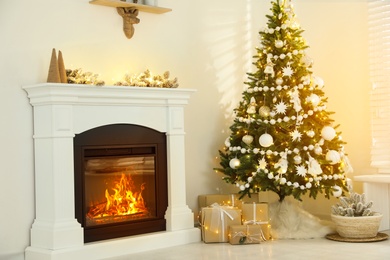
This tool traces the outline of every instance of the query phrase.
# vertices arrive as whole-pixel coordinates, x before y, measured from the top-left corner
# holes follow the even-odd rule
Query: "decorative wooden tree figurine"
[[[266,28],[260,31],[261,41],[261,47],[257,48],[257,53],[254,64],[258,70],[253,73],[248,73],[247,87],[242,94],[242,100],[236,109],[234,122],[231,126],[231,136],[225,140],[225,150],[220,152],[220,162],[221,168],[215,169],[224,174],[223,180],[239,187],[241,196],[249,195],[254,192],[263,191],[274,191],[279,197],[282,202],[286,196],[292,196],[300,201],[303,194],[309,193],[310,197],[316,198],[319,193],[324,193],[328,199],[331,195],[339,196],[346,190],[346,174],[352,170],[344,151],[344,144],[334,122],[330,117],[332,113],[327,111],[326,102],[323,89],[324,83],[322,79],[314,75],[312,71],[312,60],[306,53],[307,46],[302,36],[302,31],[296,20],[292,6],[289,0],[273,0],[272,5],[272,15],[267,15],[268,20]]]

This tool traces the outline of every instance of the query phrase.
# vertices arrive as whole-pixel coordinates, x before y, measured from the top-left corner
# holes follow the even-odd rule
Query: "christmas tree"
[[[255,73],[248,73],[248,79],[245,83],[245,89],[242,94],[242,100],[234,111],[235,115],[234,122],[230,127],[231,133],[225,142],[225,147],[223,151],[219,151],[221,168],[214,169],[224,174],[223,180],[239,187],[241,197],[260,191],[272,191],[277,193],[281,202],[287,196],[292,196],[296,199],[301,200],[301,196],[307,193],[315,199],[318,193],[323,193],[327,199],[332,195],[339,196],[347,191],[346,174],[352,171],[349,161],[344,151],[344,143],[331,116],[333,112],[327,111],[326,102],[323,89],[324,83],[322,79],[314,75],[312,70],[313,60],[306,54],[307,45],[302,35],[303,31],[296,20],[292,4],[289,0],[273,0],[271,4],[272,15],[267,15],[268,21],[266,27],[259,32],[261,43],[260,47],[256,48],[257,53],[254,57]]]

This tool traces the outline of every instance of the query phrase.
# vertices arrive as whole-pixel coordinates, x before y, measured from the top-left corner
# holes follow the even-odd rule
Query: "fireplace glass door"
[[[143,127],[131,125],[112,125],[90,130],[75,137],[75,179],[76,217],[84,228],[85,242],[165,230],[165,221],[164,216],[167,205],[167,178],[165,134]],[[108,131],[109,135],[105,136]]]
[[[136,154],[133,156],[106,156],[102,157],[98,156],[85,156],[84,167],[85,165],[85,197],[86,227],[90,227],[94,226],[133,220],[150,218],[156,216],[155,191],[155,156],[151,154],[144,156]],[[104,149],[104,153],[113,153],[112,149],[117,153],[124,149],[123,153],[137,152],[137,148],[113,148],[109,149]],[[88,150],[85,152],[94,154],[97,150]],[[149,150],[154,151],[153,147],[149,148],[141,148],[141,150]]]

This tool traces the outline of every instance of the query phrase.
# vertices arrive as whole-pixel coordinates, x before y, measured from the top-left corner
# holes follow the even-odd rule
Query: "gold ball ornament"
[[[263,117],[268,117],[270,115],[270,111],[271,111],[269,107],[267,106],[261,106],[259,109],[259,115]]]

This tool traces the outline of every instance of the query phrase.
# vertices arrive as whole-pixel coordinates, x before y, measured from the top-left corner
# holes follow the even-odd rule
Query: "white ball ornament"
[[[242,140],[245,144],[250,145],[253,141],[253,136],[249,135],[244,135],[246,136],[243,136]]]
[[[315,76],[314,79],[315,84],[320,88],[323,88],[324,87],[324,83],[323,79],[317,76]]]
[[[224,143],[226,147],[230,147],[231,145],[229,136],[225,141]]]
[[[339,163],[341,159],[340,155],[337,151],[333,150],[329,150],[326,155],[326,160],[330,162],[330,164],[334,164]]]
[[[284,44],[282,40],[276,40],[275,43],[275,47],[277,48],[281,48],[285,45]]]
[[[270,135],[266,133],[264,134],[262,134],[259,139],[259,142],[262,147],[268,147],[272,145],[273,143],[273,137]]]
[[[297,164],[301,164],[302,160],[301,156],[297,155],[295,156],[294,157],[294,163]]]
[[[315,136],[315,132],[312,130],[308,130],[310,131],[306,131],[308,132],[306,133],[308,137],[313,138]]]
[[[319,96],[315,94],[312,94],[307,98],[309,102],[311,102],[314,107],[318,106],[318,105],[320,102],[320,98]]]
[[[276,81],[277,86],[278,85],[282,85],[283,83],[283,79],[281,78],[277,78]]]
[[[301,60],[304,64],[304,65],[309,66],[311,66],[313,64],[313,60],[308,56],[304,55],[306,56],[303,56]]]
[[[234,158],[230,160],[229,165],[232,169],[235,169],[240,166],[240,160],[238,158]]]
[[[316,145],[314,149],[315,154],[319,155],[322,154],[322,148],[320,146]]]
[[[340,187],[336,185],[332,187],[334,189],[333,194],[334,197],[340,197],[342,195],[342,191],[341,187]]]
[[[326,126],[322,129],[321,134],[322,138],[325,140],[330,141],[336,136],[336,132],[334,128],[330,126]]]

